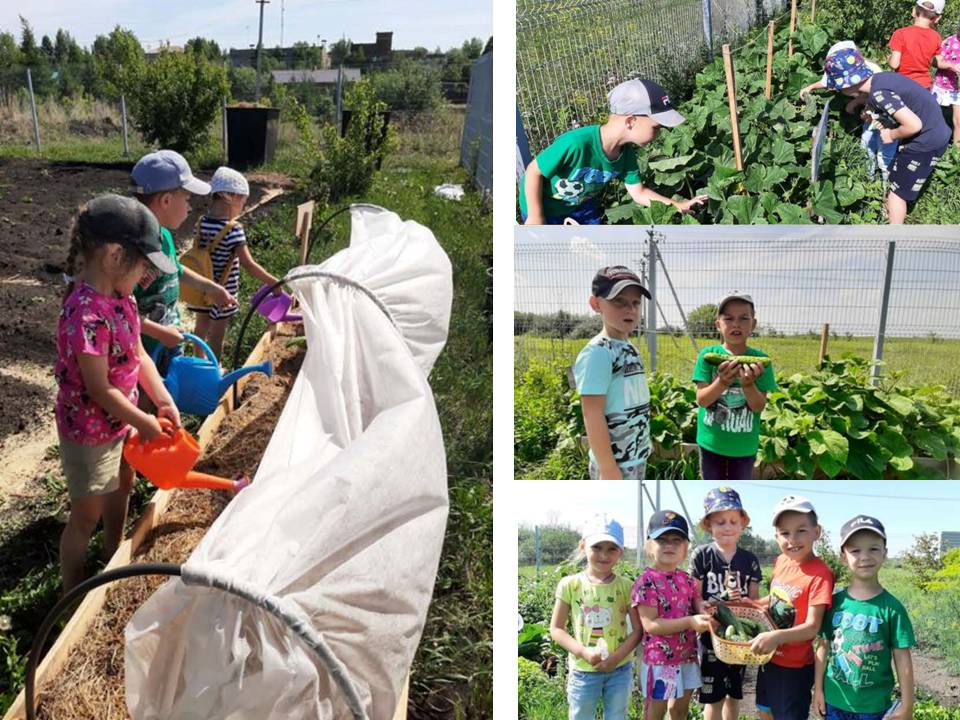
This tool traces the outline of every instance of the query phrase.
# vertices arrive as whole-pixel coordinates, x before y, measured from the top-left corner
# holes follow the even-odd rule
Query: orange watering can
[[[200,453],[198,441],[182,428],[177,428],[170,436],[166,432],[175,428],[168,418],[158,418],[166,434],[144,444],[135,430],[131,432],[124,444],[123,457],[132,467],[160,489],[167,490],[174,488],[227,490],[236,492],[250,483],[249,479],[242,477],[236,480],[232,480],[192,470]]]

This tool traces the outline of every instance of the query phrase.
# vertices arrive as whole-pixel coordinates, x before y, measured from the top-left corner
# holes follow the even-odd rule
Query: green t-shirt
[[[760,413],[751,411],[747,405],[739,379],[735,381],[710,408],[698,407],[697,444],[711,452],[729,457],[743,457],[755,455],[759,449]],[[721,344],[706,347],[700,351],[693,372],[693,381],[711,383],[717,375],[717,367],[710,365],[703,359],[705,354],[712,352],[730,354]],[[761,392],[770,392],[777,389],[772,362],[754,383]],[[766,358],[766,353],[749,346],[743,354]]]
[[[626,184],[632,185],[640,183],[637,161],[636,147],[631,144],[624,145],[620,156],[612,161],[604,154],[601,142],[599,125],[590,125],[566,132],[555,139],[553,143],[536,156],[537,165],[543,177],[541,192],[545,216],[567,216],[588,198],[601,192],[608,182],[620,179]],[[521,212],[526,215],[527,203],[521,180],[520,204]]]
[[[609,652],[613,653],[626,639],[632,630],[629,621],[630,596],[632,583],[629,579],[615,575],[610,583],[594,584],[583,573],[564,577],[557,586],[555,597],[570,606],[569,618],[573,628],[572,635],[586,647],[596,646],[601,637],[605,642]],[[593,673],[596,669],[585,660],[576,657],[571,653],[569,657],[569,668]],[[619,668],[633,659],[632,651],[618,664]]]
[[[137,301],[140,315],[160,324],[181,327],[181,320],[177,303],[179,296],[179,282],[184,270],[179,262],[172,234],[167,228],[161,227],[162,248],[164,253],[173,260],[177,268],[176,273],[164,274],[152,266],[147,270],[134,290],[134,296]],[[158,344],[156,340],[145,335],[141,336],[144,347],[149,354]]]
[[[849,712],[878,713],[886,711],[891,705],[894,686],[894,675],[892,667],[892,650],[912,647],[916,644],[913,629],[907,612],[902,604],[886,590],[870,600],[858,600],[850,597],[844,588],[834,593],[832,606],[826,611],[820,633],[830,644],[824,687],[825,701],[832,706]]]

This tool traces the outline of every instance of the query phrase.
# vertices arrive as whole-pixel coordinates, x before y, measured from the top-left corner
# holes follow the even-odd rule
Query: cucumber
[[[734,628],[734,633],[738,635],[744,635],[744,630],[741,621],[723,602],[717,603],[716,618],[725,628],[725,632],[730,628]]]
[[[761,633],[767,631],[766,625],[758,621],[746,619],[741,619],[741,624],[748,637],[752,639]]]
[[[707,353],[703,356],[704,361],[711,365],[717,366],[726,361],[735,361],[739,364],[743,365],[750,364],[760,364],[767,368],[772,361],[768,356],[733,355],[722,353],[711,352]]]

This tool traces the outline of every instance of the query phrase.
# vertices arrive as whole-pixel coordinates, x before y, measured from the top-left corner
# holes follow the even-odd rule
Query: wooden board
[[[300,255],[299,257],[300,265],[306,264],[309,244],[309,238],[315,204],[312,200],[297,206],[296,222],[295,233],[300,240]]]

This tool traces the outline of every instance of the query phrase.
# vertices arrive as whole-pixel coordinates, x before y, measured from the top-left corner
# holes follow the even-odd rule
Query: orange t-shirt
[[[888,44],[890,49],[901,53],[901,60],[898,72],[914,80],[929,89],[932,83],[931,66],[934,57],[940,52],[941,38],[938,32],[931,28],[925,28],[912,25],[895,30]]]
[[[787,629],[802,624],[807,619],[808,607],[822,605],[827,608],[831,606],[834,581],[833,573],[820,558],[812,557],[800,564],[782,555],[776,558],[771,580],[769,600],[769,611],[778,629]],[[813,664],[815,659],[811,640],[780,645],[771,662],[783,667],[798,668]]]

